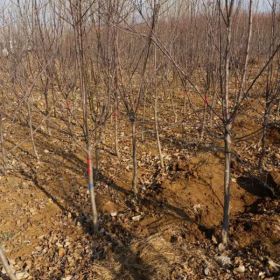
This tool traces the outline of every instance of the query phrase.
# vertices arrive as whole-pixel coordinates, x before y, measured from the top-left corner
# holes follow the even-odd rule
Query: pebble
[[[225,247],[221,242],[218,246],[218,250],[221,252],[223,252],[225,249]]]
[[[280,265],[274,262],[273,260],[269,259],[268,261],[269,269],[274,272],[278,272],[280,269]]]
[[[60,279],[62,280],[71,280],[72,278],[72,276],[66,276],[62,278]]]
[[[218,244],[218,242],[215,236],[213,235],[212,234],[212,238],[211,238],[213,243],[216,244]]]
[[[28,273],[24,271],[25,272],[19,272],[15,274],[15,275],[18,280],[25,279],[29,277],[29,274]]]
[[[34,208],[30,208],[29,210],[32,215],[34,215],[36,213],[36,209]]]
[[[204,270],[205,277],[206,276],[210,275],[209,274],[209,268],[207,266]]]
[[[116,212],[112,212],[110,213],[111,217],[116,217],[118,213]]]
[[[232,264],[230,258],[227,256],[224,255],[216,257],[217,262],[222,266],[230,265]]]
[[[235,268],[234,271],[238,273],[244,273],[245,271],[245,266],[243,265],[239,265],[239,267]]]
[[[59,257],[61,258],[65,256],[65,252],[66,253],[64,248],[59,248],[58,253]]]
[[[140,221],[140,220],[142,216],[141,215],[138,215],[131,218],[133,219],[131,220],[136,221]]]

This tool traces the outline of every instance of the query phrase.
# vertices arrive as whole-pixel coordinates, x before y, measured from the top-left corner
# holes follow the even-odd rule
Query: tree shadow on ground
[[[252,176],[242,176],[236,179],[239,186],[248,192],[255,196],[260,197],[271,197],[272,195],[272,194],[271,190],[267,187],[266,187],[264,183],[257,178]]]
[[[46,187],[43,181],[38,178],[37,171],[34,166],[30,161],[29,157],[24,163],[29,167],[28,171],[21,169],[19,170],[22,177],[29,181],[32,181],[35,187],[43,193],[49,199],[62,211],[62,215],[67,215],[67,213],[71,213],[71,217],[74,222],[79,222],[81,225],[84,232],[87,236],[92,236],[92,241],[101,243],[104,242],[104,238],[112,244],[113,258],[119,263],[121,267],[119,271],[115,276],[115,279],[131,279],[135,280],[146,279],[150,279],[151,273],[153,269],[136,255],[136,254],[131,251],[130,247],[130,243],[132,239],[136,238],[121,225],[115,221],[109,221],[106,223],[103,222],[99,225],[107,232],[106,237],[99,235],[93,235],[93,230],[90,213],[91,213],[89,199],[82,209],[80,204],[75,201],[71,195],[62,197],[66,205],[62,204],[58,198],[57,193],[52,193],[55,191]],[[80,167],[85,168],[85,164],[77,158],[76,160],[71,159],[71,165],[79,162]],[[64,264],[61,264],[61,269],[59,269],[59,278],[64,272]],[[123,189],[115,185],[115,186],[119,191]],[[122,236],[126,236],[126,240],[123,240]],[[103,220],[102,213],[100,219]],[[145,274],[148,270],[150,274]],[[90,262],[86,265],[90,266]],[[68,204],[72,207],[67,207]],[[117,230],[118,234],[115,234]],[[125,275],[125,278],[121,278]],[[52,150],[57,151],[58,149]]]
[[[136,280],[145,279],[152,279],[152,274],[153,268],[143,260],[134,252],[130,249],[130,242],[138,238],[116,221],[111,221],[104,223],[102,213],[100,216],[100,225],[107,233],[107,238],[112,244],[113,258],[122,265],[119,271],[115,276],[115,279],[132,279]],[[86,202],[84,197],[78,199],[82,201],[82,205],[76,201],[71,193],[64,195],[61,198],[66,201],[66,206],[60,202],[59,196],[61,195],[47,185],[48,181],[45,182],[38,177],[38,171],[35,167],[36,164],[29,159],[35,160],[29,155],[24,154],[24,150],[22,149],[23,154],[20,160],[24,160],[31,171],[21,170],[21,174],[27,179],[33,182],[35,186],[57,205],[61,210],[65,214],[70,212],[73,220],[80,222],[84,233],[90,236],[93,234],[90,216],[91,211],[88,196]],[[46,156],[42,156],[42,162],[46,163],[51,170],[51,174],[60,176],[59,170],[62,166],[72,171],[77,176],[81,176],[86,168],[86,163],[81,160],[71,151],[66,152],[64,148],[57,145],[53,144],[39,136],[36,142],[40,150],[47,149],[51,152]],[[142,196],[137,199],[138,204],[148,208],[152,208],[156,212],[170,215],[188,222],[197,224],[201,230],[207,235],[211,234],[211,229],[199,224],[193,219],[183,210],[162,200],[158,200],[153,197],[148,197]],[[129,197],[134,197],[134,193],[119,186],[111,179],[102,173],[95,171],[96,179],[106,184],[112,189]],[[94,243],[95,239],[102,244],[104,241],[104,236],[100,235],[91,237]],[[123,236],[127,236],[127,240],[122,240]],[[56,180],[54,175],[52,181]],[[62,157],[59,160],[57,156]],[[72,207],[67,207],[68,204]],[[164,255],[161,259],[164,260]]]
[[[196,224],[199,228],[205,235],[207,238],[211,238],[211,236],[214,230],[205,226],[194,219],[182,209],[170,204],[165,201],[157,199],[154,197],[150,198],[144,195],[145,196],[138,196],[136,200],[138,204],[148,208],[146,209],[151,209],[160,214],[164,214],[171,215],[175,218],[179,218],[191,224]],[[98,177],[97,175],[98,180],[104,183],[116,191],[126,195],[127,197],[136,198],[133,192],[120,187],[113,180],[109,178],[101,172],[98,172]]]

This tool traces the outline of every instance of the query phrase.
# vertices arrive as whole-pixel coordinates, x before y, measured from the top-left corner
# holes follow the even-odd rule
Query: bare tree
[[[76,52],[77,64],[77,69],[79,74],[79,78],[81,97],[83,117],[83,126],[82,126],[85,144],[87,153],[88,175],[88,180],[92,209],[94,231],[96,232],[98,229],[98,216],[95,198],[94,183],[93,179],[92,160],[92,147],[90,138],[89,125],[88,121],[89,117],[88,104],[89,96],[86,69],[84,44],[85,42],[85,22],[89,9],[93,4],[93,2],[89,3],[89,6],[84,6],[81,0],[74,0],[76,1],[69,0],[69,4],[70,12],[72,19],[72,25],[74,32]]]
[[[139,193],[138,192],[137,183],[138,170],[137,172],[137,143],[136,126],[138,118],[138,112],[143,100],[145,93],[147,84],[146,83],[146,76],[147,66],[150,58],[150,54],[152,43],[152,36],[156,23],[156,19],[159,6],[156,1],[153,1],[151,20],[149,27],[148,33],[146,37],[146,41],[139,55],[138,53],[136,62],[132,63],[133,67],[125,69],[127,73],[124,73],[120,56],[118,56],[119,60],[118,67],[120,81],[119,82],[119,89],[120,95],[126,110],[127,115],[131,125],[132,147],[133,174],[132,183],[132,188],[135,194]],[[143,11],[144,7],[142,3],[134,5],[136,9],[143,18]],[[133,85],[136,80],[139,85],[136,89]],[[131,24],[130,28],[134,28]]]

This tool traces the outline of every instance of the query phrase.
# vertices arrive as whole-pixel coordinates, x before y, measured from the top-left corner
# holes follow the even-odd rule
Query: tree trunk
[[[213,123],[214,113],[213,113],[215,109],[216,105],[217,92],[215,88],[214,87],[213,98],[213,99],[210,106],[211,106],[210,114],[209,119],[209,124],[210,128],[213,128]]]
[[[144,97],[143,107],[143,111],[142,124],[142,130],[141,139],[143,143],[145,140],[145,125],[146,109],[146,94]]]
[[[158,106],[158,99],[157,90],[155,87],[155,95],[154,112],[155,126],[156,136],[157,144],[159,155],[161,168],[164,168],[164,163],[162,154],[160,138],[159,133],[158,116],[157,108]]]
[[[33,150],[34,154],[37,159],[38,160],[39,160],[39,156],[37,151],[34,139],[33,126],[32,121],[32,117],[30,105],[30,100],[27,100],[28,116],[28,125],[29,123],[30,134],[32,145]]]
[[[119,112],[118,108],[118,104],[117,102],[115,113],[115,152],[117,157],[120,158],[119,147],[118,133],[119,117],[118,119],[119,115],[118,117]]]
[[[101,133],[100,130],[102,128],[98,127],[98,123],[95,128],[95,168],[98,173],[99,167],[100,150]]]
[[[206,99],[205,99],[204,103],[203,118],[202,124],[201,131],[199,138],[199,142],[201,143],[203,141],[204,137],[205,129],[206,129],[207,113],[208,113],[207,111],[208,107]]]
[[[53,104],[56,104],[56,100],[55,95],[56,97],[54,87],[52,84],[51,90],[52,96],[52,100]],[[57,116],[56,106],[53,106],[53,115],[55,119]]]
[[[98,214],[96,204],[94,187],[93,178],[93,168],[92,163],[91,148],[89,144],[88,145],[88,179],[90,196],[92,207],[92,213],[93,227],[95,234],[98,230]]]
[[[48,92],[49,84],[49,79],[47,79],[44,91],[45,105],[45,111],[46,121],[45,119],[46,128],[48,135],[51,136],[51,133],[49,123],[49,96]]]
[[[132,152],[133,168],[132,190],[133,189],[135,195],[137,195],[138,191],[137,184],[137,173],[138,175],[137,168],[137,147],[136,130],[136,121],[134,118],[132,121],[131,119],[132,131]]]
[[[230,167],[231,159],[231,140],[230,131],[231,127],[228,123],[225,128],[224,143],[225,164],[224,169],[224,211],[223,218],[222,237],[222,241],[225,246],[228,242],[229,217],[230,213],[230,190],[231,170],[231,165]]]
[[[263,164],[265,156],[266,146],[266,142],[267,128],[269,120],[270,110],[270,105],[268,101],[268,96],[266,96],[266,105],[264,114],[263,118],[262,133],[260,141],[261,150],[259,158],[258,167],[260,175],[261,174],[263,169]]]
[[[3,167],[3,171],[4,175],[6,171],[6,158],[4,144],[4,137],[3,126],[2,115],[0,111],[0,141],[1,147],[2,161]]]
[[[172,108],[174,115],[174,122],[177,123],[178,118],[174,102],[174,97],[172,92],[170,92],[170,95]]]

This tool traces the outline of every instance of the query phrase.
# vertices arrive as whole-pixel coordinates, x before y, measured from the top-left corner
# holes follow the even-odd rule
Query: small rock
[[[221,252],[223,252],[225,249],[225,247],[221,242],[218,246],[218,250]]]
[[[29,277],[29,274],[28,273],[24,271],[25,272],[19,272],[15,274],[15,275],[18,280],[25,279]]]
[[[243,265],[239,265],[239,267],[235,268],[234,271],[238,273],[244,273],[245,271],[245,266]]]
[[[46,154],[50,153],[49,152],[49,150],[45,149],[44,152]]]
[[[22,188],[28,188],[29,186],[27,182],[22,182]]]
[[[209,268],[207,266],[204,270],[205,277],[206,276],[210,275],[209,274]]]
[[[140,221],[140,220],[142,216],[141,215],[138,215],[131,218],[133,219],[131,220],[136,221]]]
[[[42,251],[43,247],[42,249],[42,246],[39,246],[35,247],[35,249],[36,251],[34,252],[38,252]]]
[[[66,276],[62,278],[60,279],[62,280],[71,280],[72,278],[72,276]]]
[[[232,264],[230,258],[228,256],[222,255],[217,257],[216,256],[216,260],[221,266],[225,266],[230,265]]]
[[[234,258],[234,263],[237,267],[237,265],[241,265],[242,264],[242,260],[241,257],[238,256]]]
[[[36,209],[34,208],[30,208],[29,210],[32,215],[34,215],[36,213]]]
[[[2,268],[1,273],[5,275],[6,275],[6,272],[4,268]]]
[[[60,258],[64,257],[66,253],[64,248],[59,248],[58,253],[58,254]]]
[[[111,217],[116,217],[118,213],[115,211],[116,212],[112,212],[110,213]]]
[[[128,165],[124,168],[128,171],[130,170],[130,166]]]
[[[218,242],[215,236],[213,235],[212,234],[212,238],[211,238],[213,243],[216,244],[218,244]]]
[[[63,248],[63,244],[59,243],[61,242],[56,242],[56,246],[59,248]]]
[[[273,260],[269,259],[268,261],[269,269],[270,271],[277,272],[280,270],[280,265],[274,262]]]

